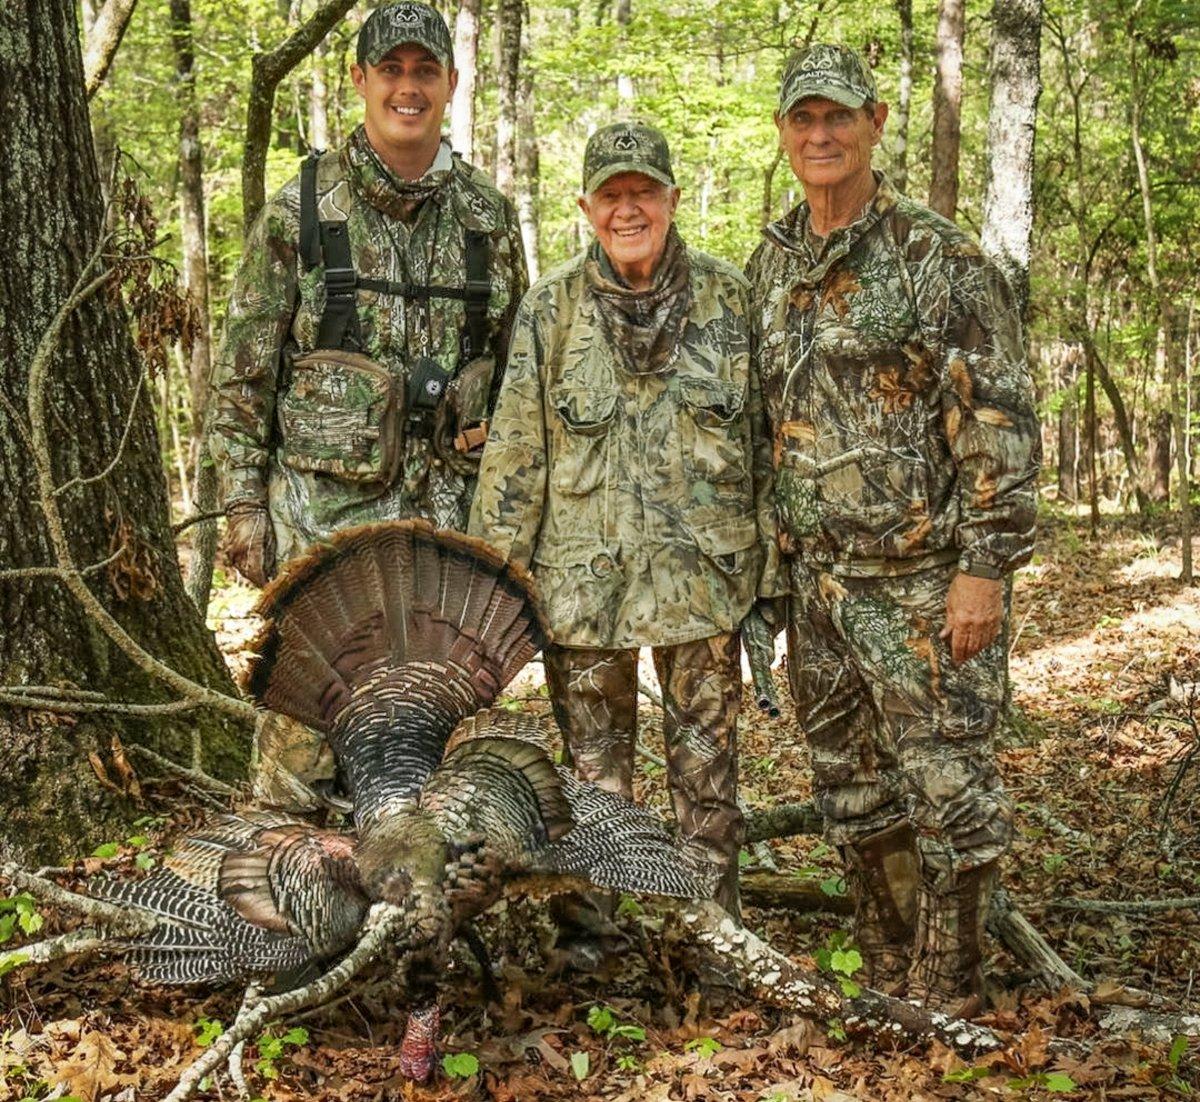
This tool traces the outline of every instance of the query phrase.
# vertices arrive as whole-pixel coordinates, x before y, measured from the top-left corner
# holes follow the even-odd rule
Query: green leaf
[[[279,1072],[274,1060],[264,1058],[258,1060],[255,1066],[260,1075],[269,1080],[274,1080],[278,1078]]]
[[[221,1021],[202,1018],[195,1024],[197,1044],[203,1047],[211,1045],[225,1031]]]
[[[943,1081],[947,1083],[962,1083],[971,1082],[988,1076],[990,1069],[986,1067],[967,1067],[943,1074]]]
[[[137,834],[126,839],[126,845],[135,848],[143,848],[148,844],[149,840],[145,835]]]
[[[467,1079],[477,1074],[479,1070],[479,1062],[476,1056],[467,1052],[452,1054],[448,1053],[442,1057],[442,1069],[448,1077],[453,1078]]]
[[[609,1007],[601,1005],[590,1007],[587,1017],[587,1024],[596,1032],[602,1035],[607,1035],[616,1024],[616,1018]]]
[[[99,845],[93,852],[91,856],[104,859],[115,857],[119,853],[120,845],[115,842],[110,842]]]
[[[636,1041],[640,1043],[646,1040],[645,1028],[632,1024],[616,1024],[609,1031],[609,1037]]]
[[[714,1038],[710,1036],[702,1036],[690,1040],[685,1043],[685,1051],[695,1051],[706,1057],[714,1055],[724,1047]]]
[[[861,987],[850,978],[843,976],[838,976],[838,981],[844,995],[848,998],[856,998],[860,995],[862,991]]]
[[[281,1036],[280,1041],[282,1045],[286,1045],[299,1046],[308,1043],[309,1034],[306,1028],[297,1026],[290,1029]]]
[[[0,916],[0,944],[7,942],[13,936],[19,916],[13,913]]]
[[[143,852],[136,855],[135,860],[136,867],[142,870],[147,870],[154,867],[157,862],[155,857],[148,853]]]
[[[1173,1070],[1177,1070],[1183,1056],[1187,1051],[1189,1044],[1189,1038],[1185,1035],[1179,1035],[1173,1041],[1168,1056],[1168,1062]]]
[[[44,917],[40,914],[35,912],[33,913],[22,913],[18,915],[18,923],[25,934],[31,935],[40,930],[44,923]]]
[[[577,1081],[583,1081],[588,1075],[590,1071],[590,1055],[585,1051],[576,1051],[571,1054],[570,1059],[570,1063],[571,1069]]]
[[[1058,1093],[1063,1093],[1077,1090],[1077,1085],[1070,1076],[1064,1073],[1051,1072],[1045,1075],[1041,1085],[1048,1091]]]
[[[640,1070],[641,1064],[637,1057],[630,1054],[625,1054],[618,1057],[616,1063],[618,1070],[630,1072],[635,1072]]]
[[[832,1019],[827,1024],[827,1033],[830,1038],[839,1042],[843,1042],[847,1040],[847,1034],[842,1023],[839,1019]]]
[[[0,977],[5,975],[26,963],[29,959],[28,955],[17,951],[0,954]]]
[[[20,916],[31,915],[36,913],[37,905],[33,897],[27,893],[22,893],[12,898],[11,903],[13,907]]]
[[[747,850],[743,849],[738,852],[738,868],[744,868],[750,865],[754,862],[754,857]]]
[[[846,885],[843,877],[835,875],[826,878],[821,881],[820,886],[821,891],[828,896],[834,897],[841,896],[846,894]]]
[[[644,909],[640,903],[633,897],[629,895],[622,895],[621,899],[616,912],[618,916],[639,916],[644,913]]]
[[[863,967],[863,961],[858,949],[838,949],[832,952],[830,959],[830,966],[833,971],[849,977]]]

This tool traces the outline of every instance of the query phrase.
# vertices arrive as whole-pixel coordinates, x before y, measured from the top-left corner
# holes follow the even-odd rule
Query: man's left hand
[[[940,638],[949,640],[952,659],[957,664],[967,661],[993,642],[998,636],[1003,619],[1004,580],[995,580],[958,573],[951,582],[946,603],[946,625],[940,633]]]

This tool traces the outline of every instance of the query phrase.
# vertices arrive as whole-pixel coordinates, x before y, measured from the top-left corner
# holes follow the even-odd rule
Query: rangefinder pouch
[[[433,439],[434,452],[453,470],[464,475],[472,475],[477,471],[488,430],[488,415],[495,370],[495,357],[486,356],[472,359],[455,374],[447,386],[445,397],[437,411]]]

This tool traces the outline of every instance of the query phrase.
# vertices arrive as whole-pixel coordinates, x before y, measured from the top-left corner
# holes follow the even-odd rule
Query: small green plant
[[[207,1047],[216,1041],[224,1032],[223,1024],[219,1021],[205,1018],[201,1018],[195,1023],[196,1043],[202,1047]]]
[[[37,911],[36,902],[32,896],[27,893],[21,893],[7,899],[0,899],[0,945],[11,939],[18,930],[27,935],[32,935],[42,928],[44,921],[43,916]]]
[[[641,1070],[641,1064],[637,1057],[631,1054],[625,1054],[618,1056],[616,1062],[616,1066],[619,1070],[627,1072],[637,1072]]]
[[[1187,1036],[1181,1034],[1174,1039],[1167,1056],[1169,1072],[1166,1076],[1156,1076],[1155,1083],[1160,1086],[1184,1097],[1193,1097],[1192,1087],[1184,1080],[1180,1073],[1180,1067],[1189,1046],[1189,1040]]]
[[[836,1018],[830,1020],[827,1024],[826,1031],[829,1038],[838,1042],[845,1042],[848,1036],[841,1020]]]
[[[844,877],[837,875],[827,877],[821,881],[820,886],[821,891],[828,896],[833,897],[841,896],[845,895],[847,890]]]
[[[861,994],[861,987],[853,980],[853,976],[863,968],[863,960],[859,951],[851,945],[847,934],[843,931],[835,931],[828,939],[825,947],[817,950],[815,956],[819,969],[834,975],[846,997],[853,998]]]
[[[1049,853],[1043,859],[1043,868],[1046,873],[1050,875],[1056,875],[1063,870],[1067,863],[1068,859],[1066,855],[1058,853]]]
[[[96,847],[93,851],[91,856],[102,859],[108,859],[117,856],[120,850],[120,845],[116,842],[107,842]]]
[[[258,1039],[257,1046],[259,1058],[254,1066],[261,1076],[269,1080],[275,1080],[279,1074],[278,1064],[288,1047],[296,1047],[306,1044],[308,1040],[308,1031],[302,1027],[294,1027],[278,1037],[267,1031]]]
[[[684,1046],[685,1051],[697,1052],[704,1057],[710,1057],[721,1051],[723,1046],[714,1038],[710,1036],[700,1036],[687,1041]]]
[[[587,1018],[587,1025],[607,1040],[621,1039],[644,1043],[646,1037],[645,1029],[641,1026],[621,1022],[608,1006],[598,1005],[590,1009]]]
[[[570,1067],[577,1081],[581,1082],[590,1074],[590,1055],[585,1051],[576,1051],[571,1054],[570,1059]]]
[[[1024,1077],[1007,1080],[1006,1086],[1010,1091],[1024,1091],[1035,1088],[1051,1093],[1068,1093],[1076,1090],[1077,1086],[1071,1077],[1064,1073],[1039,1073]]]
[[[479,1062],[476,1056],[467,1052],[447,1054],[442,1057],[442,1068],[446,1075],[453,1079],[467,1079],[477,1074],[479,1070]]]
[[[618,916],[629,916],[636,917],[641,915],[645,912],[643,907],[632,895],[622,895],[616,911]]]

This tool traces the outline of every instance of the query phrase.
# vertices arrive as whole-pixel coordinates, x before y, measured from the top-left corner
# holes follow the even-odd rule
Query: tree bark
[[[0,267],[0,294],[7,320],[0,330],[0,490],[7,505],[0,517],[0,600],[5,631],[0,636],[0,685],[50,685],[102,693],[119,700],[162,700],[162,691],[130,664],[55,577],[1,576],[6,571],[54,566],[54,554],[31,468],[34,437],[24,414],[35,353],[99,242],[103,219],[74,6],[69,0],[16,0],[0,10],[0,39],[9,45],[4,111],[0,115],[0,226],[10,244],[6,264]],[[153,655],[200,684],[232,694],[233,685],[209,634],[183,589],[172,537],[158,439],[123,308],[115,292],[86,302],[67,319],[48,365],[45,410],[54,480],[61,487],[73,478],[90,479],[59,492],[57,505],[70,519],[70,540],[85,583],[124,630]],[[0,808],[5,824],[0,850],[19,859],[55,861],[84,852],[136,815],[132,802],[99,782],[87,753],[101,761],[113,736],[144,743],[174,760],[188,760],[193,729],[201,736],[209,771],[234,778],[245,766],[249,731],[224,715],[205,710],[186,718],[146,720],[92,713],[77,717],[6,707],[0,710]],[[102,569],[86,569],[115,555]]]
[[[995,259],[1012,283],[1023,319],[1028,310],[1031,239],[1034,213],[1033,182],[1037,105],[1041,90],[1040,55],[1042,0],[994,0],[989,69],[990,87],[987,184],[981,238],[982,247]]]
[[[912,0],[896,0],[900,24],[900,62],[896,109],[893,117],[895,129],[893,167],[893,177],[896,188],[902,192],[907,191],[908,156],[909,134],[913,80],[914,40]]]
[[[540,155],[536,125],[534,74],[529,62],[530,36],[528,31],[522,36],[518,105],[517,174],[515,184],[516,206],[531,283],[540,276],[540,251],[538,205],[540,185]]]
[[[87,33],[87,50],[84,62],[86,96],[89,100],[99,88],[108,72],[137,4],[137,0],[108,0],[95,16]]]
[[[328,91],[326,70],[328,49],[323,39],[314,48],[312,58],[312,77],[309,94],[308,140],[310,147],[323,150],[329,148],[328,103]]]
[[[1170,409],[1159,410],[1153,419],[1149,436],[1147,455],[1147,468],[1150,476],[1149,495],[1156,502],[1168,502],[1170,494],[1172,415]]]
[[[631,113],[634,109],[635,91],[632,77],[628,72],[622,71],[617,74],[616,84],[618,107],[618,114],[623,117]],[[632,15],[631,0],[617,0],[615,11],[615,20],[620,29],[620,39],[624,43]],[[620,56],[627,56],[623,47]]]
[[[963,50],[965,27],[965,0],[939,0],[937,36],[937,64],[933,98],[933,137],[929,207],[951,220],[956,218],[959,176]]]
[[[1189,382],[1183,367],[1183,358],[1176,353],[1173,303],[1158,271],[1158,243],[1153,211],[1152,189],[1141,137],[1141,96],[1138,39],[1131,24],[1129,31],[1131,94],[1130,136],[1136,163],[1142,202],[1147,251],[1147,276],[1157,302],[1164,345],[1164,361],[1170,384],[1172,415],[1176,441],[1176,455],[1181,534],[1182,580],[1188,587],[1194,582],[1191,539],[1190,481],[1187,458],[1187,421],[1185,412]]]
[[[243,227],[247,233],[265,202],[265,175],[267,152],[270,144],[275,96],[279,84],[316,46],[353,5],[354,0],[324,0],[309,19],[304,22],[274,51],[253,54],[251,63],[252,77],[247,110],[242,173]]]
[[[523,0],[499,0],[497,17],[498,51],[498,90],[495,174],[496,185],[503,194],[513,197],[517,154],[518,98],[523,10]]]
[[[452,148],[469,162],[474,160],[475,96],[480,22],[481,0],[460,0],[455,23],[455,62],[458,72],[458,83],[450,107],[450,132]]]

